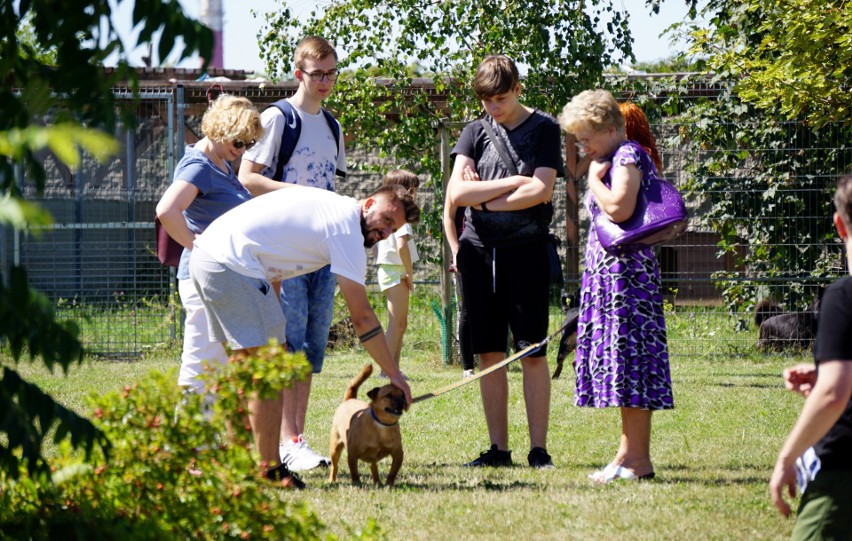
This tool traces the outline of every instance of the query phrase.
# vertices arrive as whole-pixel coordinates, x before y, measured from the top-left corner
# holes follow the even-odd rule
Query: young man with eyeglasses
[[[297,91],[282,107],[270,106],[260,116],[265,132],[255,146],[244,154],[239,171],[239,180],[255,196],[283,188],[301,185],[335,192],[335,176],[345,177],[346,171],[344,145],[341,126],[322,106],[322,102],[331,94],[338,75],[336,51],[326,39],[309,35],[299,43],[294,54],[295,77],[299,84]],[[321,371],[333,313],[335,278],[328,265],[316,271],[281,282],[281,301],[286,323],[286,340],[291,349],[305,352],[315,374]],[[330,464],[330,460],[311,449],[303,435],[312,375],[284,392],[280,450],[282,462],[292,471],[303,471]],[[293,147],[287,150],[282,143],[299,127],[298,136]],[[281,156],[281,151],[290,152],[290,156]]]

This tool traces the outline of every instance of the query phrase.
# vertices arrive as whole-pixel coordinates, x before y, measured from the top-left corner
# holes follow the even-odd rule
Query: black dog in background
[[[769,349],[779,351],[787,349],[803,349],[811,347],[817,331],[817,314],[824,289],[820,289],[818,295],[805,311],[799,312],[786,312],[774,301],[770,299],[765,299],[759,302],[755,309],[755,325],[759,327],[759,337],[757,343],[758,349]]]

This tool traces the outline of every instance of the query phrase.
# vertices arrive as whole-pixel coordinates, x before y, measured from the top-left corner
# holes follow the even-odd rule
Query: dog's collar
[[[398,420],[392,423],[387,423],[383,422],[379,419],[378,418],[373,408],[371,406],[370,411],[371,416],[375,422],[383,426],[389,427],[398,425]]]

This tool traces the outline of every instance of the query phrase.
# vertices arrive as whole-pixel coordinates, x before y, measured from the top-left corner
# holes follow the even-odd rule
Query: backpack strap
[[[341,135],[340,132],[340,125],[329,111],[324,108],[320,108],[335,139],[335,157],[339,156],[340,140]],[[335,174],[343,178],[346,178],[346,172],[336,168]]]
[[[285,119],[285,123],[282,133],[278,158],[275,171],[273,176],[273,180],[281,181],[282,179],[284,165],[289,162],[301,133],[301,119],[292,104],[284,98],[273,103],[270,107],[276,107],[281,111]]]
[[[282,181],[284,167],[291,158],[301,134],[302,123],[301,118],[291,103],[285,99],[280,99],[269,106],[279,108],[285,119],[285,124],[283,129],[276,168],[272,178],[278,181]],[[335,139],[335,156],[339,156],[340,134],[340,126],[329,111],[322,108],[321,110]],[[336,176],[346,177],[346,173],[336,169]]]

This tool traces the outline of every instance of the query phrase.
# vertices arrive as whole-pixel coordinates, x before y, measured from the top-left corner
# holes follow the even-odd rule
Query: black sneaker
[[[528,453],[528,462],[531,467],[538,469],[545,469],[554,468],[554,465],[550,456],[544,448],[539,447],[535,447]]]
[[[283,464],[281,464],[264,472],[263,477],[273,482],[280,484],[285,488],[302,489],[306,489],[306,484]]]
[[[492,444],[489,450],[481,453],[477,459],[463,465],[465,467],[491,467],[512,466],[511,451],[505,451],[499,450],[496,444]]]

